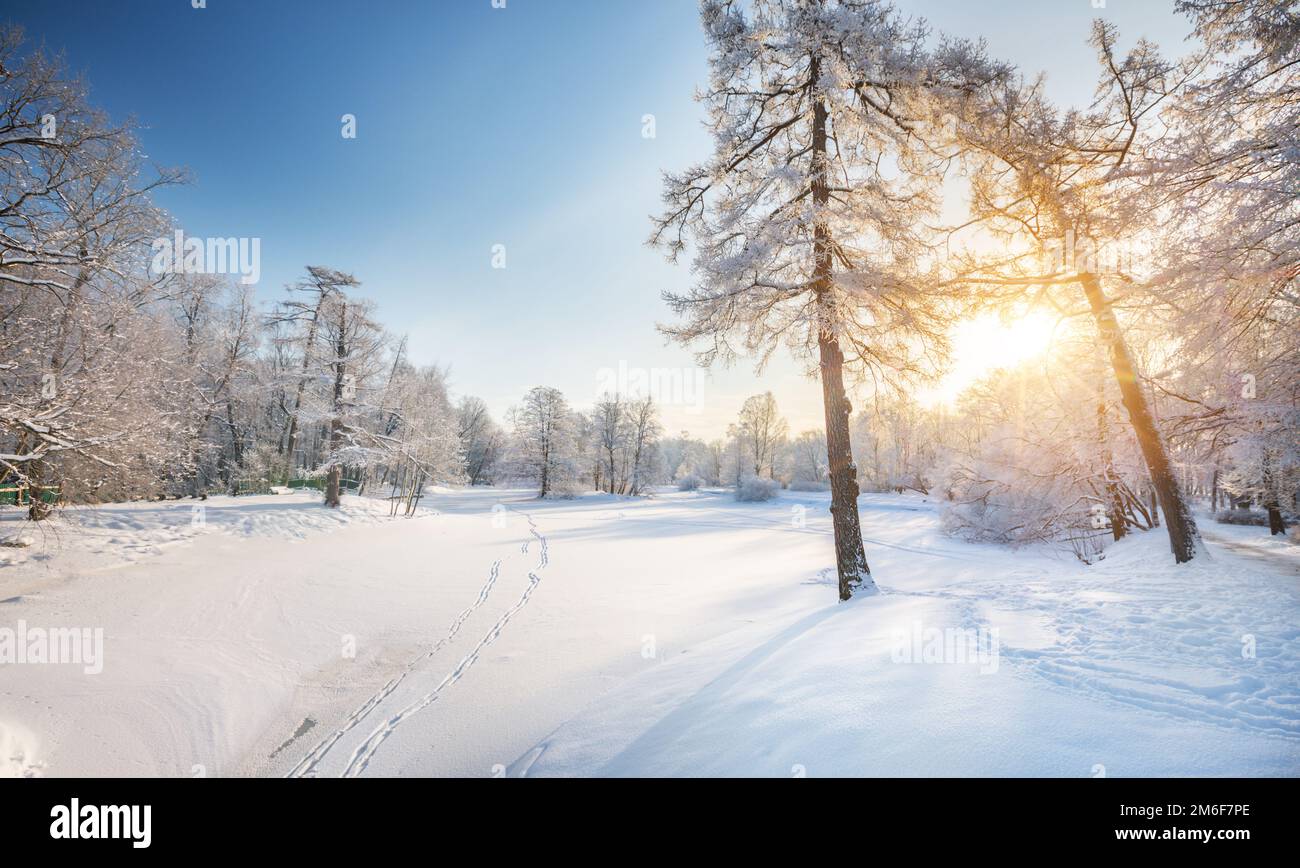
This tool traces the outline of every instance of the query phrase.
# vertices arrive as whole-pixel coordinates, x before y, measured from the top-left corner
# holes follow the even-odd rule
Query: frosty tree
[[[349,274],[321,266],[307,266],[307,277],[290,288],[306,297],[293,296],[281,303],[280,310],[271,322],[290,325],[294,328],[286,342],[293,344],[300,358],[294,391],[293,404],[286,415],[285,430],[281,444],[285,460],[286,470],[292,470],[300,436],[300,419],[308,387],[313,377],[313,368],[328,349],[319,346],[319,334],[322,327],[322,312],[331,298],[359,285],[355,277]]]
[[[495,466],[502,450],[504,435],[491,417],[486,404],[481,398],[469,396],[462,399],[457,408],[457,431],[464,459],[464,474],[467,483],[472,486],[491,483]]]
[[[827,452],[825,437],[821,431],[811,430],[802,432],[791,442],[792,487],[803,489],[814,489],[823,486],[827,474],[826,459]]]
[[[1206,72],[1183,92],[1172,115],[1173,133],[1162,141],[1159,184],[1168,189],[1176,204],[1161,231],[1162,280],[1179,298],[1177,325],[1184,342],[1180,381],[1166,391],[1185,415],[1182,427],[1194,435],[1212,462],[1214,496],[1221,482],[1235,497],[1255,499],[1269,510],[1272,531],[1282,532],[1281,506],[1300,507],[1300,445],[1295,437],[1300,397],[1300,159],[1300,13],[1289,0],[1243,0],[1231,3],[1183,0],[1177,6],[1191,17],[1208,52]]]
[[[116,126],[88,103],[87,86],[40,50],[24,51],[22,31],[0,24],[0,325],[0,480],[30,487],[36,493],[29,515],[36,520],[48,513],[40,490],[55,487],[84,498],[159,467],[163,456],[181,439],[175,370],[177,347],[151,309],[160,292],[143,267],[144,244],[169,228],[149,197],[154,189],[181,180],[182,172],[149,169],[129,126]],[[149,352],[132,351],[132,341]]]
[[[731,361],[743,350],[765,363],[781,342],[814,365],[822,381],[840,598],[875,589],[862,544],[857,502],[859,488],[851,451],[845,370],[879,379],[919,371],[922,357],[942,351],[944,327],[933,296],[916,277],[928,252],[920,227],[937,206],[938,191],[917,135],[927,110],[924,97],[934,88],[962,90],[995,73],[967,46],[946,46],[939,62],[925,53],[926,28],[900,18],[890,6],[876,0],[702,0],[702,20],[712,50],[710,87],[702,94],[716,146],[712,159],[665,179],[665,212],[656,221],[651,240],[674,260],[693,244],[698,283],[686,294],[666,294],[670,307],[686,321],[663,331],[680,342],[702,345],[700,362]]]
[[[752,474],[757,477],[765,475],[769,478],[775,478],[778,454],[784,445],[789,427],[785,419],[781,414],[771,391],[758,395],[752,396],[745,401],[739,415],[739,432],[746,442],[746,450],[752,461]]]
[[[393,515],[402,507],[406,516],[413,516],[427,482],[445,483],[467,479],[465,464],[463,418],[451,402],[444,371],[436,367],[414,368],[404,363],[395,364],[381,412],[386,422],[380,431],[369,435],[358,425],[356,441],[373,443],[372,452],[378,452],[383,463],[381,479],[393,486],[390,501]],[[485,410],[479,423],[484,431],[495,432],[495,427]],[[480,471],[484,457],[479,455]]]
[[[339,291],[325,298],[320,325],[321,336],[331,351],[320,360],[324,363],[324,379],[328,385],[327,402],[323,407],[322,420],[328,428],[326,464],[327,471],[324,501],[328,507],[340,506],[342,475],[344,467],[366,467],[379,444],[366,423],[377,415],[367,403],[368,385],[382,367],[384,336],[379,324],[372,318],[372,303],[351,299]],[[449,420],[443,427],[450,429]]]
[[[575,419],[563,394],[557,389],[539,386],[532,389],[524,397],[521,405],[511,410],[510,419],[514,430],[517,471],[538,486],[541,498],[568,493],[576,475],[574,464],[576,431]]]
[[[591,446],[594,450],[593,486],[612,494],[638,496],[653,480],[655,463],[658,458],[657,443],[661,432],[656,406],[651,398],[629,399],[619,394],[600,396],[589,419]]]
[[[1017,299],[1052,304],[1069,316],[1091,315],[1099,340],[1098,352],[1107,358],[1165,518],[1175,562],[1189,562],[1196,553],[1199,536],[1193,516],[1175,476],[1167,442],[1160,429],[1121,317],[1121,298],[1115,287],[1132,294],[1143,278],[1122,262],[1108,263],[1104,254],[1106,247],[1139,236],[1152,224],[1151,209],[1159,204],[1159,192],[1140,182],[1153,173],[1149,150],[1158,134],[1157,112],[1191,75],[1191,68],[1163,61],[1153,44],[1141,40],[1126,57],[1116,53],[1117,33],[1112,25],[1098,21],[1091,37],[1103,69],[1094,105],[1086,112],[1059,112],[1043,97],[1041,80],[1011,83],[963,106],[963,121],[954,128],[972,168],[973,213],[1007,243],[996,255],[981,257],[961,278],[993,298],[1005,291]]]

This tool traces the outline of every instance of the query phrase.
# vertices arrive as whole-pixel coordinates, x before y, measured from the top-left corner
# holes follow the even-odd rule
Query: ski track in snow
[[[513,617],[527,605],[541,581],[539,574],[549,563],[549,542],[539,531],[531,515],[519,512],[529,523],[529,532],[540,544],[539,563],[528,575],[529,583],[517,601],[506,611],[450,673],[445,676],[431,692],[406,706],[375,729],[365,741],[353,753],[341,777],[357,777],[365,771],[377,751],[401,724],[439,699],[443,691],[461,679],[478,660],[482,652],[497,639]],[[521,552],[527,554],[532,542],[526,540],[521,546]]]
[[[497,560],[491,566],[488,578],[475,601],[455,618],[445,635],[426,652],[410,661],[400,672],[347,718],[343,725],[320,742],[314,750],[301,760],[286,777],[314,776],[316,767],[338,741],[357,726],[381,703],[394,692],[419,664],[433,657],[444,647],[454,639],[467,619],[486,602],[499,576],[501,561]]]

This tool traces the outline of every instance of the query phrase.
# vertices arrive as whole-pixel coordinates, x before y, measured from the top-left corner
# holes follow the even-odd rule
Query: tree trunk
[[[1098,436],[1101,448],[1104,488],[1114,541],[1118,543],[1127,533],[1124,504],[1119,488],[1119,478],[1114,466],[1113,453],[1109,445],[1110,438],[1104,390],[1099,379],[1099,397],[1097,410],[1098,422]]]
[[[328,472],[325,496],[325,506],[333,508],[339,507],[341,500],[341,467],[336,454],[342,438],[342,422],[341,417],[346,376],[346,362],[347,346],[346,323],[347,306],[346,302],[340,305],[338,336],[335,348],[336,356],[336,365],[329,439],[330,467]]]
[[[856,592],[873,592],[875,587],[864,552],[857,501],[859,490],[855,465],[852,461],[849,428],[850,406],[845,393],[842,374],[843,355],[834,336],[823,334],[819,341],[832,500],[831,508],[835,541],[840,600],[848,600]]]
[[[1113,311],[1096,274],[1086,272],[1080,274],[1080,280],[1104,343],[1107,347],[1122,398],[1150,474],[1153,487],[1164,517],[1175,562],[1182,563],[1193,560],[1199,540],[1197,527],[1172,472],[1167,452],[1146,399],[1139,385],[1135,366]]]
[[[42,399],[41,411],[48,410],[53,400],[59,400],[58,390],[61,386],[63,371],[66,362],[65,355],[74,327],[75,316],[84,296],[84,289],[90,277],[87,267],[82,266],[78,270],[72,289],[61,313],[54,349],[50,357],[47,375],[54,378],[55,391],[53,399]],[[17,481],[21,484],[25,479],[29,486],[28,493],[32,496],[28,505],[28,519],[34,522],[43,520],[51,514],[53,508],[40,498],[43,483],[57,485],[58,466],[52,461],[42,458],[29,461]],[[87,248],[83,244],[79,251],[83,263],[88,257]],[[18,442],[25,444],[27,440],[25,433]],[[24,453],[24,448],[19,447],[19,454]]]
[[[1112,528],[1113,540],[1117,542],[1127,535],[1127,521],[1125,516],[1124,503],[1114,476],[1108,473],[1107,486],[1107,492],[1110,499],[1110,505],[1109,509]]]
[[[288,421],[285,448],[287,478],[292,476],[295,452],[299,435],[299,418],[308,377],[312,351],[317,332],[319,315],[325,296],[323,292],[317,300],[317,304],[313,311],[304,347],[301,371],[296,390],[294,408]]]
[[[53,508],[43,500],[44,485],[44,475],[47,465],[44,460],[30,462],[27,473],[28,495],[28,520],[35,522],[43,520],[49,516]]]
[[[1270,535],[1281,535],[1286,533],[1286,527],[1279,506],[1276,502],[1272,502],[1266,505],[1270,531]]]
[[[828,225],[819,220],[814,227],[814,289],[822,322],[819,331],[820,373],[822,384],[832,498],[832,513],[840,601],[849,600],[855,592],[874,592],[875,586],[864,552],[857,501],[859,490],[856,467],[852,458],[849,422],[851,410],[843,382],[843,357],[825,297],[831,291],[833,244]],[[827,109],[819,97],[814,108],[812,198],[818,209],[824,208],[829,200],[827,166]],[[821,63],[814,57],[810,71],[810,79],[817,82]]]
[[[341,486],[341,471],[338,465],[332,465],[328,471],[324,503],[326,507],[336,508],[340,506],[341,502],[340,488]]]

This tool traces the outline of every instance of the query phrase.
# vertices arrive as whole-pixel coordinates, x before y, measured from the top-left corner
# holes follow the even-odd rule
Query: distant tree
[[[771,391],[748,398],[742,407],[739,417],[739,430],[746,443],[746,450],[752,460],[753,476],[773,477],[778,453],[783,445],[788,432],[788,424],[780,413]]]
[[[328,428],[327,450],[324,463],[326,470],[325,505],[331,507],[340,506],[342,475],[345,467],[363,468],[372,461],[379,446],[371,427],[376,414],[370,400],[373,379],[385,369],[383,354],[385,347],[383,331],[372,317],[372,303],[352,299],[340,292],[334,292],[325,301],[320,322],[321,336],[331,352],[322,358],[325,380],[330,386],[322,420]]]
[[[494,478],[493,474],[503,446],[503,434],[490,416],[487,406],[481,399],[474,397],[464,397],[458,407],[458,434],[464,457],[464,469],[467,482],[472,486],[492,483]]]
[[[704,477],[710,485],[721,485],[723,481],[724,465],[726,450],[725,440],[716,439],[707,443],[706,461],[704,465],[705,471]]]
[[[612,494],[638,495],[654,480],[661,431],[655,406],[649,397],[631,401],[619,394],[603,396],[598,400],[589,420],[594,449],[598,457],[595,476],[597,486]]]
[[[817,430],[803,431],[791,443],[792,459],[792,476],[794,482],[807,486],[817,486],[825,483],[828,473],[826,442],[824,433]]]
[[[395,515],[399,506],[404,506],[406,516],[414,515],[426,483],[458,483],[465,480],[465,466],[459,425],[461,420],[449,397],[445,371],[436,367],[413,368],[399,365],[387,391],[388,399],[387,418],[392,421],[381,433],[359,434],[357,440],[372,442],[371,460],[382,465],[384,476],[393,486],[392,511]]]
[[[627,492],[635,496],[642,494],[655,478],[660,457],[659,446],[662,429],[658,417],[658,411],[651,398],[647,397],[631,403],[628,425],[628,448],[630,452],[630,470],[627,483]]]
[[[623,463],[625,455],[624,445],[627,423],[628,405],[620,394],[601,396],[597,402],[591,416],[595,445],[600,460],[598,486],[602,480],[607,492],[613,494],[626,478],[626,469]]]
[[[562,392],[557,389],[539,386],[532,389],[524,397],[520,405],[512,410],[511,417],[519,472],[536,485],[542,498],[567,492],[577,475],[574,460],[576,434],[573,414]]]
[[[308,387],[312,381],[313,369],[319,367],[322,359],[329,357],[329,348],[321,346],[318,341],[323,309],[331,298],[359,286],[359,282],[350,274],[320,266],[308,266],[306,277],[290,288],[291,292],[301,293],[303,298],[294,295],[282,302],[270,322],[292,327],[283,340],[291,345],[299,360],[296,381],[291,387],[294,396],[292,406],[287,408],[284,434],[281,443],[286,473],[293,470],[300,433],[300,419]]]

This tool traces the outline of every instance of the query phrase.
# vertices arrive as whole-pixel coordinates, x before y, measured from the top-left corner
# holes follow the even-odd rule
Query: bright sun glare
[[[964,321],[955,327],[952,334],[952,368],[935,387],[925,390],[920,397],[921,403],[927,406],[954,402],[963,391],[985,375],[999,368],[1009,368],[1045,353],[1053,343],[1056,319],[1042,312],[1027,315],[1012,323],[1005,323],[995,315],[986,315]]]

